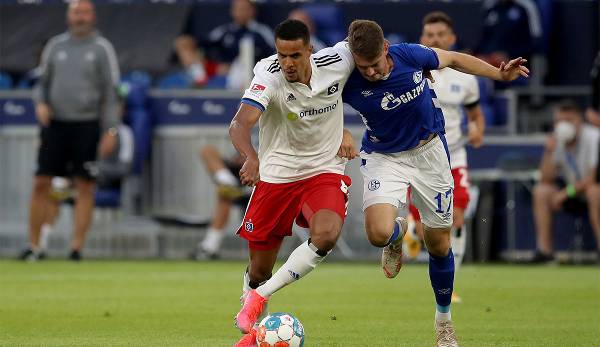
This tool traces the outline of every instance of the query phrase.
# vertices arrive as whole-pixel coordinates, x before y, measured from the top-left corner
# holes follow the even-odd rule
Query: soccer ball
[[[256,338],[258,347],[302,347],[304,344],[304,328],[300,321],[295,317],[288,313],[274,313],[264,318],[261,322],[257,330],[257,338]]]

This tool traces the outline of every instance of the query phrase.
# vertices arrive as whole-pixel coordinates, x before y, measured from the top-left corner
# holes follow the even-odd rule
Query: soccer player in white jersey
[[[241,183],[255,186],[238,235],[248,240],[250,260],[244,279],[243,307],[236,316],[236,325],[245,335],[235,346],[255,346],[255,324],[264,310],[270,296],[283,287],[305,276],[329,254],[339,237],[346,213],[347,195],[351,180],[344,174],[345,162],[357,155],[350,133],[343,129],[343,110],[341,91],[354,67],[352,56],[344,43],[320,51],[312,55],[309,32],[305,24],[296,20],[286,20],[275,28],[276,54],[257,63],[254,70],[254,78],[242,99],[241,105],[230,125],[231,142],[245,159],[240,172]],[[293,222],[310,229],[310,239],[294,250],[284,264],[271,276],[283,237],[291,235]],[[257,154],[250,141],[250,130],[259,121],[259,149]]]
[[[467,169],[467,155],[465,147],[466,142],[462,132],[461,125],[464,109],[468,119],[468,129],[467,140],[475,148],[480,147],[483,141],[485,126],[485,120],[479,102],[479,89],[476,77],[447,67],[439,70],[431,70],[433,82],[429,85],[434,89],[445,119],[445,134],[450,155],[451,172],[454,180],[453,203],[453,220],[451,234],[451,245],[455,261],[455,273],[458,269],[464,256],[466,241],[466,229],[464,223],[464,214],[470,200],[469,193],[469,181]],[[425,46],[448,50],[455,44],[456,39],[451,18],[443,12],[437,11],[426,15],[423,20],[423,29],[420,42]],[[411,214],[415,219],[418,238],[423,239],[423,229],[418,211],[414,205],[410,205]],[[461,302],[460,297],[453,291],[452,302]]]
[[[528,69],[522,65],[526,60],[518,58],[496,68],[472,56],[416,44],[390,45],[384,38],[382,29],[373,21],[357,20],[350,23],[348,39],[357,70],[349,78],[343,92],[344,100],[360,113],[366,126],[360,155],[362,160],[361,170],[364,180],[363,208],[365,212],[365,227],[369,241],[375,246],[384,247],[382,257],[382,267],[386,277],[393,278],[399,273],[402,263],[402,237],[407,228],[406,220],[398,217],[398,208],[407,208],[407,188],[412,187],[413,201],[419,210],[424,226],[424,238],[429,254],[429,274],[436,301],[435,325],[437,346],[446,347],[458,346],[450,313],[450,304],[454,278],[454,260],[450,246],[450,233],[452,222],[452,205],[453,183],[444,131],[444,121],[434,90],[430,89],[424,77],[429,70],[451,67],[467,73],[509,81],[528,74]]]

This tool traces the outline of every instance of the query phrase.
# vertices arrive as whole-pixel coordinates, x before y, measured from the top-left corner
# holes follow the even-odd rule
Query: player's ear
[[[387,55],[389,48],[390,44],[388,40],[386,38],[384,41],[384,51],[385,55]]]

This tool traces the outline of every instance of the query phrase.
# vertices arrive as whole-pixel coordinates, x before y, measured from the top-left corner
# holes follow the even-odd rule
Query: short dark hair
[[[348,41],[351,52],[362,58],[369,60],[374,60],[381,54],[384,48],[384,44],[385,40],[382,28],[375,21],[365,20],[355,20],[351,22],[348,31]]]
[[[426,24],[442,23],[446,24],[450,29],[454,30],[453,27],[453,23],[451,18],[445,13],[441,11],[435,11],[429,13],[424,17],[423,22],[423,26],[428,25]]]
[[[306,44],[310,43],[310,34],[307,26],[302,22],[298,20],[292,19],[287,19],[277,25],[275,29],[275,39],[279,39],[289,41],[299,40],[300,39]]]
[[[554,107],[555,112],[556,111],[567,112],[572,112],[576,113],[580,115],[582,114],[582,110],[578,104],[574,100],[570,99],[566,99],[559,101]]]

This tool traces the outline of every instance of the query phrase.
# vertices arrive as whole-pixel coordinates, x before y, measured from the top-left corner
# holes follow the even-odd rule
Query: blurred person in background
[[[119,124],[116,139],[116,144],[112,151],[105,157],[100,159],[98,163],[97,188],[100,191],[116,190],[120,191],[123,181],[131,170],[134,152],[134,141],[131,129],[126,124]],[[60,214],[60,205],[63,203],[75,204],[77,200],[77,196],[73,189],[71,180],[63,177],[53,177],[51,184],[51,189],[46,210],[44,221],[42,225],[39,244],[40,257],[44,257],[44,253],[47,249],[49,235],[54,232],[54,226]]]
[[[94,205],[94,191],[98,172],[97,157],[105,158],[112,152],[117,142],[119,119],[119,104],[116,90],[119,79],[119,69],[116,55],[110,43],[95,30],[96,18],[94,4],[89,0],[76,0],[69,3],[67,14],[68,31],[51,39],[44,50],[42,58],[42,73],[34,92],[36,113],[41,129],[37,168],[33,184],[29,222],[29,246],[21,255],[21,259],[33,261],[39,259],[39,246],[40,230],[45,218],[52,177],[73,177],[77,199],[74,211],[74,237],[71,244],[70,260],[80,260],[86,233],[90,227]]]
[[[441,107],[445,122],[445,134],[450,154],[450,161],[451,171],[454,181],[453,204],[453,222],[451,232],[451,244],[455,260],[455,271],[457,271],[463,259],[466,243],[466,230],[464,224],[464,215],[470,199],[469,194],[469,182],[467,168],[467,155],[465,145],[469,143],[476,148],[482,146],[485,128],[485,120],[479,102],[479,87],[476,77],[450,68],[445,68],[438,70],[431,70],[432,81],[430,85],[434,90]],[[452,20],[448,15],[442,12],[433,12],[426,15],[423,20],[423,28],[421,38],[421,43],[427,46],[446,50],[450,50],[456,41]],[[417,209],[411,204],[411,214],[417,220],[416,229],[419,238],[423,239],[423,226],[420,222],[420,217]],[[461,127],[464,109],[468,119],[468,133],[464,136]],[[419,250],[408,252],[417,255],[420,251],[420,241],[414,242],[408,242]],[[461,302],[460,297],[453,292],[452,297],[452,302]]]
[[[219,253],[225,234],[225,228],[228,222],[231,209],[234,204],[246,206],[249,200],[251,190],[240,183],[239,172],[245,160],[237,152],[232,158],[224,158],[214,146],[208,145],[203,147],[200,153],[201,159],[217,186],[216,192],[217,203],[208,229],[203,240],[197,246],[196,251],[191,255],[195,259],[215,259],[219,258]]]
[[[592,91],[592,97],[589,105],[586,111],[586,120],[598,128],[600,128],[600,51],[599,51],[594,61],[593,66],[591,71]],[[600,167],[599,165],[596,176],[596,181],[600,183]],[[600,156],[600,150],[599,153]]]
[[[258,61],[274,53],[274,44],[272,43],[273,33],[269,27],[256,21],[256,6],[251,0],[232,0],[230,11],[232,22],[216,27],[206,35],[203,31],[199,32],[200,27],[195,30],[193,10],[182,35],[175,40],[175,49],[179,60],[191,77],[195,87],[203,87],[211,78],[227,76],[226,85],[234,89],[242,89],[235,80],[238,63],[236,59],[240,52],[240,41],[245,37],[251,37],[254,43],[254,60]]]
[[[533,0],[487,0],[483,2],[484,12],[484,21],[480,41],[474,53],[482,59],[495,66],[499,66],[502,61],[507,61],[509,57],[520,56],[530,61],[531,56],[536,52],[542,37],[542,28],[539,10]]]
[[[288,19],[293,19],[298,20],[304,23],[308,27],[310,35],[310,40],[313,47],[313,51],[316,52],[328,46],[316,36],[316,27],[314,22],[309,13],[301,8],[296,9],[291,11],[288,16]]]
[[[596,237],[599,255],[600,255],[600,186],[596,180],[596,173],[598,161],[598,149],[600,137],[600,131],[593,126],[584,123],[582,112],[576,103],[570,101],[563,101],[554,108],[554,131],[546,140],[544,153],[540,165],[541,178],[539,183],[535,185],[533,192],[533,204],[537,238],[537,250],[533,262],[550,262],[554,260],[552,234],[553,214],[560,210],[579,214],[588,210],[590,221]]]

